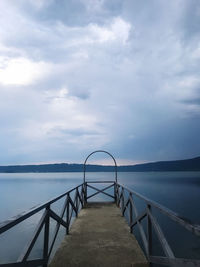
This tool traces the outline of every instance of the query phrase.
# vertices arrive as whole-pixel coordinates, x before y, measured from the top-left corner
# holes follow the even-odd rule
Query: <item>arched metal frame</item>
[[[115,181],[117,184],[117,164],[115,159],[113,155],[110,153],[106,151],[102,150],[96,150],[98,151],[94,151],[87,156],[84,163],[84,176],[83,181],[85,184],[86,180],[85,182],[86,167],[87,160],[88,160],[90,156],[96,153],[105,153],[109,155],[113,160],[115,165]]]

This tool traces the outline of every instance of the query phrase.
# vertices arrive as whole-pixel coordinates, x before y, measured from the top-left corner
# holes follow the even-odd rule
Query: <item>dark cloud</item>
[[[193,0],[189,1],[183,1],[181,6],[180,7],[183,11],[180,17],[180,25],[182,32],[182,37],[183,37],[185,42],[188,44],[192,41],[191,38],[199,39],[200,29],[199,27],[200,23],[200,2],[197,0]]]
[[[196,99],[191,99],[183,100],[183,103],[194,105],[200,105],[200,98],[194,98]]]
[[[57,1],[59,0],[51,0],[49,1],[42,1],[43,4],[39,5],[33,1],[28,2],[25,6],[23,0],[21,4],[21,8],[24,12],[24,16],[29,16],[33,19],[49,25],[49,24],[53,26],[55,23],[59,21],[70,27],[85,26],[90,23],[104,24],[106,19],[111,19],[109,18],[120,15],[122,4],[120,0],[103,1],[103,0],[92,0],[87,1],[81,0],[69,0],[67,1],[63,0]]]
[[[84,15],[86,12],[86,8],[82,1],[77,0],[79,1],[70,0],[66,1],[64,0],[56,1],[58,0],[55,0],[51,1],[41,1],[41,7],[39,4],[32,2],[34,1],[29,1],[25,6],[23,1],[21,4],[21,8],[24,12],[24,16],[29,16],[44,23],[53,24],[57,21],[61,21],[66,24],[70,26],[74,26],[81,25],[84,23],[87,23]]]

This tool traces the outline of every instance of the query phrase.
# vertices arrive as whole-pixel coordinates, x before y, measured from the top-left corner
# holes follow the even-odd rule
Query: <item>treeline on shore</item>
[[[120,172],[137,172],[160,171],[200,171],[200,156],[195,158],[183,160],[167,161],[154,162],[134,165],[118,166],[117,169]],[[0,166],[0,173],[17,173],[40,172],[82,172],[84,167],[83,164],[76,164],[60,163],[55,164],[51,164],[29,165],[20,165],[4,166]],[[91,172],[110,172],[114,171],[114,166],[96,165],[86,165],[86,171]]]

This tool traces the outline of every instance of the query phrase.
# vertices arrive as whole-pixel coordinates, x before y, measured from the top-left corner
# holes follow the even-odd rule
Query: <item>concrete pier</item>
[[[144,267],[149,266],[145,257],[134,236],[130,233],[129,228],[124,218],[121,214],[120,209],[116,207],[115,203],[88,203],[85,208],[81,210],[78,217],[74,222],[70,230],[70,233],[65,238],[49,266],[52,267]]]

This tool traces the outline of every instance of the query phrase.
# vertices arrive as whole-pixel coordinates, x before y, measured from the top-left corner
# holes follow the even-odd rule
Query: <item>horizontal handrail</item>
[[[12,267],[17,266],[23,267],[24,266],[34,266],[42,265],[43,267],[47,267],[47,266],[56,238],[61,224],[66,230],[66,234],[68,234],[73,213],[74,211],[77,218],[79,210],[80,203],[83,208],[84,202],[84,184],[81,184],[54,198],[41,205],[32,208],[27,212],[23,213],[0,224],[0,234],[6,231],[44,209],[44,211],[32,236],[24,248],[21,254],[16,262],[10,263],[0,264],[0,266],[8,266]],[[29,260],[28,258],[43,228],[44,228],[44,235],[43,258],[41,259],[33,260]],[[59,215],[51,209],[51,204],[65,197],[65,201],[60,215]],[[50,218],[57,222],[57,223],[51,243],[49,244]],[[74,190],[75,192],[73,201],[70,195]],[[66,221],[63,217],[66,210]]]
[[[114,183],[114,181],[109,180],[103,181],[99,181],[93,180],[95,181],[91,180],[92,181],[88,180],[86,181],[88,182],[84,182],[88,184],[89,183]]]
[[[133,194],[139,198],[146,202],[146,204],[150,205],[154,207],[164,214],[168,216],[170,218],[184,227],[191,232],[199,236],[200,236],[200,225],[196,224],[193,224],[190,220],[179,215],[179,214],[160,204],[155,201],[151,200],[148,198],[139,193],[134,191],[119,183],[117,185],[123,188],[128,192]]]
[[[6,263],[2,265],[1,263],[0,266],[5,267],[30,267],[40,266],[44,266],[45,262],[45,260],[43,259],[33,259],[35,260],[30,260],[26,262],[20,263],[22,262]]]
[[[146,256],[150,264],[153,263],[170,266],[176,267],[180,266],[180,267],[184,266],[187,267],[200,266],[200,260],[194,259],[189,259],[177,258],[174,254],[156,218],[151,211],[152,207],[157,209],[166,216],[185,228],[197,236],[200,236],[200,225],[192,224],[189,220],[182,217],[176,213],[152,200],[132,190],[121,184],[117,183],[115,184],[116,204],[120,207],[123,216],[127,215],[130,228],[130,232],[132,233],[134,227],[137,225],[141,239],[142,240]],[[153,247],[152,236],[153,233],[152,230],[154,227],[154,233],[159,241],[165,255],[165,257],[152,255],[152,245]],[[139,213],[136,207],[136,205],[133,199],[133,195],[144,201],[146,207],[144,211]],[[141,222],[147,218],[147,232],[145,233]],[[135,218],[133,222],[133,213],[134,211]]]
[[[87,196],[87,200],[88,199],[100,193],[102,193],[112,198],[113,198],[115,197],[105,192],[103,192],[110,188],[114,186],[114,183],[112,183],[112,184],[106,187],[101,190],[95,187],[88,184],[87,185],[88,187],[97,191],[98,192],[96,192],[89,196]]]
[[[181,267],[183,266],[188,267],[199,267],[200,265],[200,261],[198,260],[193,259],[192,262],[190,259],[176,258],[169,258],[158,256],[150,256],[150,260],[152,263],[170,266]]]
[[[29,211],[23,212],[15,216],[8,220],[1,222],[0,223],[0,234],[8,230],[17,224],[18,224],[28,218],[32,216],[48,206],[54,203],[73,191],[82,186],[84,184],[81,184],[60,195],[59,196],[48,201],[43,204],[32,207]]]
[[[108,189],[115,186],[114,181],[89,181],[84,183],[80,184],[64,193],[56,197],[51,199],[43,204],[38,205],[33,207],[28,211],[22,213],[10,219],[0,223],[0,234],[4,233],[11,228],[15,226],[34,215],[44,210],[43,214],[42,214],[37,226],[30,239],[24,248],[21,254],[16,262],[10,263],[0,264],[0,266],[22,266],[33,266],[43,265],[43,267],[47,267],[48,262],[59,230],[61,224],[66,230],[66,234],[68,234],[70,225],[72,218],[74,212],[77,218],[79,210],[80,204],[82,208],[89,198],[101,193],[113,198],[114,196],[105,192]],[[43,258],[35,260],[29,260],[28,258],[43,228],[44,228],[44,237]],[[66,198],[62,209],[60,215],[56,213],[51,209],[51,205],[63,198]],[[57,222],[52,239],[51,244],[49,244],[50,218]],[[108,183],[112,183],[103,189],[99,189],[93,186],[94,183],[101,183],[103,184]],[[87,194],[87,187],[89,187],[97,191],[89,197]],[[66,211],[66,221],[63,217]],[[69,194],[75,192],[73,197]]]

